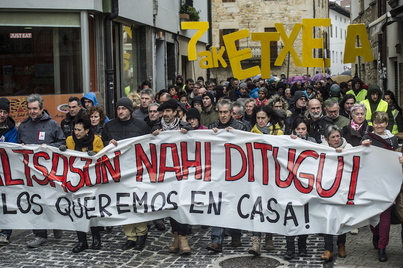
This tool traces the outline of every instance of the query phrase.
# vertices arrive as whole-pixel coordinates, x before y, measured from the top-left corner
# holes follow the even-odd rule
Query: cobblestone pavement
[[[391,239],[387,251],[389,261],[381,264],[377,259],[377,252],[372,245],[372,236],[368,227],[361,228],[358,235],[347,235],[347,246],[348,255],[345,259],[337,258],[332,262],[325,263],[320,260],[324,245],[322,236],[316,235],[310,235],[308,239],[308,256],[303,258],[298,257],[288,262],[281,258],[285,252],[285,240],[283,236],[274,235],[275,249],[269,252],[263,249],[261,257],[253,257],[246,252],[251,244],[251,232],[243,232],[242,247],[233,248],[229,245],[230,237],[225,238],[223,253],[209,253],[204,247],[210,242],[209,229],[203,229],[199,226],[193,226],[193,233],[189,239],[192,252],[191,256],[182,256],[168,253],[168,247],[172,241],[172,235],[170,231],[160,232],[151,227],[146,247],[143,251],[121,250],[121,245],[126,241],[120,227],[114,227],[111,233],[102,233],[102,249],[97,251],[89,249],[76,255],[70,251],[77,242],[76,233],[71,231],[66,231],[63,237],[59,240],[54,239],[53,235],[49,233],[49,241],[48,245],[35,249],[28,249],[26,245],[34,236],[30,230],[18,230],[14,232],[9,245],[1,248],[0,267],[66,267],[70,268],[79,267],[119,267],[123,268],[136,267],[208,267],[213,268],[220,267],[220,261],[230,258],[241,257],[225,267],[276,267],[268,265],[268,261],[278,260],[277,267],[344,267],[348,268],[383,267],[403,268],[403,256],[402,243],[400,237],[400,225],[393,225],[391,231]],[[91,241],[90,234],[88,234],[89,241]]]

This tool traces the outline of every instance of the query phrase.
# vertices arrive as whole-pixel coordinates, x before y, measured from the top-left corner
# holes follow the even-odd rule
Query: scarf
[[[93,150],[93,146],[94,136],[92,129],[90,129],[86,136],[80,139],[77,139],[75,134],[73,132],[72,136],[75,143],[75,145],[74,150],[78,151],[82,151],[83,147],[85,149],[86,147],[86,151],[91,151]]]
[[[363,124],[360,124],[360,125],[356,123],[352,120],[351,121],[351,126],[354,130],[358,131],[361,127]]]
[[[167,123],[163,120],[161,120],[162,129],[163,131],[170,130],[178,130],[180,129],[179,122],[180,124],[180,120],[179,118],[175,118],[175,120],[171,123]]]
[[[271,128],[271,124],[270,122],[264,127],[259,127],[256,123],[256,126],[260,132],[262,132],[264,134],[270,134],[271,131],[270,126]]]

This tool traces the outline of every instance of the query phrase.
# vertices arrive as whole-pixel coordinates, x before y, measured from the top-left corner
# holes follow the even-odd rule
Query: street
[[[146,246],[143,251],[121,250],[121,246],[125,241],[121,227],[114,227],[111,233],[102,232],[102,250],[96,251],[89,249],[76,255],[70,251],[77,242],[76,232],[66,230],[63,237],[59,240],[54,239],[52,232],[49,232],[49,242],[47,246],[35,249],[29,249],[26,245],[33,237],[31,230],[15,230],[11,238],[11,243],[7,246],[1,248],[1,267],[94,267],[120,267],[124,268],[133,267],[241,267],[346,267],[351,268],[384,267],[403,268],[403,251],[400,236],[401,225],[392,225],[389,245],[387,249],[388,261],[384,263],[378,262],[377,252],[372,245],[372,235],[368,227],[361,228],[358,235],[347,234],[347,242],[346,247],[348,255],[345,259],[337,258],[332,262],[325,263],[320,260],[324,245],[322,236],[316,235],[310,235],[308,239],[308,256],[304,258],[297,257],[290,261],[285,261],[282,257],[285,252],[285,236],[275,235],[274,240],[275,249],[269,252],[263,249],[261,257],[254,257],[246,252],[251,244],[250,238],[251,232],[243,232],[241,247],[233,248],[229,245],[231,238],[226,236],[223,247],[223,252],[218,254],[209,252],[204,248],[210,241],[209,235],[210,229],[203,229],[199,226],[193,226],[193,235],[188,239],[193,253],[189,256],[168,253],[168,247],[172,241],[170,230],[163,232],[158,231],[152,226],[150,230]],[[90,244],[92,235],[87,235]],[[167,221],[165,226],[169,226]],[[262,238],[262,246],[264,242]]]

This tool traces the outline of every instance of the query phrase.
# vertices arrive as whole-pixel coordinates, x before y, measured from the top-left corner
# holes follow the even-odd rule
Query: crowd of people
[[[96,96],[93,92],[85,94],[82,98],[72,97],[68,99],[68,113],[59,126],[45,109],[42,97],[37,94],[30,95],[27,99],[28,116],[17,129],[10,114],[10,102],[5,98],[0,98],[0,141],[24,144],[45,144],[56,147],[63,151],[67,149],[86,152],[92,156],[109,144],[117,145],[120,140],[148,134],[158,135],[162,131],[179,130],[180,134],[201,129],[210,129],[215,132],[221,129],[229,130],[234,129],[265,135],[289,135],[294,139],[302,139],[334,148],[336,152],[356,146],[376,146],[389,150],[397,150],[399,146],[396,134],[403,131],[403,121],[402,112],[392,91],[384,91],[376,84],[367,85],[358,77],[339,84],[329,78],[324,81],[288,83],[284,73],[280,79],[247,79],[243,81],[232,77],[218,83],[212,80],[205,81],[201,76],[195,82],[191,77],[185,80],[181,75],[177,76],[175,84],[157,92],[150,88],[152,84],[145,80],[135,92],[127,92],[127,96],[116,101],[116,118],[110,120],[98,103]],[[378,251],[378,259],[382,262],[387,261],[386,249],[389,239],[391,216],[396,210],[390,207],[380,215],[380,224],[370,227],[373,232],[373,245]],[[192,226],[169,218],[173,240],[168,252],[186,255],[192,252],[188,241]],[[122,226],[127,241],[122,246],[123,250],[131,249],[140,250],[146,246],[149,223],[143,222]],[[223,241],[226,231],[231,237],[231,246],[236,247],[241,245],[242,230],[211,226],[211,241],[205,248],[210,251],[222,252]],[[35,229],[34,239],[28,243],[28,247],[34,248],[46,245],[48,231]],[[326,261],[333,260],[333,235],[323,234],[325,247],[321,258]],[[248,249],[249,253],[257,256],[261,254],[262,234],[254,231],[251,238],[252,246]],[[91,227],[92,249],[101,249],[101,231],[113,227]],[[286,247],[285,260],[296,257],[295,236],[285,236]],[[77,232],[78,244],[71,250],[77,254],[89,248],[86,233]],[[338,257],[347,257],[346,235],[342,234],[337,237]],[[303,257],[307,255],[306,235],[299,235],[297,241],[298,254]],[[12,230],[2,230],[0,234],[0,245],[8,245]],[[273,234],[265,233],[264,247],[268,250],[274,249]],[[166,230],[165,221],[160,219],[153,222],[159,231]],[[63,236],[63,230],[52,230],[56,239]],[[403,158],[398,159],[403,164]],[[352,234],[359,232],[355,229]]]

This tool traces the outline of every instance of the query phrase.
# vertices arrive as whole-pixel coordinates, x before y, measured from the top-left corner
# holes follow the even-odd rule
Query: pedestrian
[[[339,104],[340,108],[340,110],[339,114],[344,116],[347,118],[351,119],[351,115],[350,110],[351,108],[356,102],[355,96],[352,94],[346,94],[340,102]]]
[[[213,94],[209,92],[205,92],[202,96],[202,101],[201,120],[201,124],[207,126],[218,119],[218,114],[215,108],[215,105],[214,98]]]
[[[26,99],[29,117],[28,117],[22,121],[18,129],[18,143],[23,145],[28,144],[36,144],[52,146],[59,148],[60,146],[65,144],[65,137],[63,131],[56,121],[53,120],[49,114],[44,108],[44,103],[42,97],[38,94],[31,94]],[[47,244],[47,230],[41,229],[35,229],[33,232],[35,236],[34,240],[28,243],[28,247],[32,248],[36,248]],[[53,231],[55,239],[60,239],[64,231],[55,229]]]
[[[329,125],[326,129],[324,134],[326,143],[324,141],[324,145],[329,144],[327,145],[333,148],[339,153],[343,151],[341,150],[352,148],[352,145],[347,142],[342,136],[340,128],[335,125]],[[329,261],[333,259],[333,235],[328,234],[324,234],[325,250],[321,257],[324,261]],[[339,257],[344,258],[348,255],[345,248],[346,238],[346,233],[337,236],[338,254]]]
[[[203,129],[208,129],[208,127],[202,125],[200,121],[200,117],[201,118],[199,110],[195,108],[190,108],[187,113],[186,119],[189,124],[191,125],[194,130]]]
[[[91,123],[87,117],[79,116],[74,119],[74,127],[73,132],[71,136],[67,137],[66,141],[66,145],[67,149],[79,151],[86,152],[91,156],[99,152],[104,146],[101,136],[95,134],[91,127]],[[83,251],[88,248],[87,236],[85,232],[77,231],[78,243],[72,250],[73,253],[79,253]],[[98,250],[101,249],[101,238],[100,233],[101,227],[91,227],[92,240],[92,244],[91,248],[94,250]]]
[[[364,101],[367,97],[367,90],[363,88],[364,83],[363,83],[361,79],[357,77],[356,77],[351,80],[352,86],[350,90],[345,93],[347,94],[351,94],[355,97],[357,102],[359,102]]]
[[[310,136],[311,136],[315,138],[317,143],[322,143],[324,139],[324,133],[328,126],[333,124],[333,120],[323,115],[321,102],[317,99],[311,99],[313,100],[309,100],[307,109],[309,113],[307,117],[309,121],[310,125]]]
[[[158,111],[162,112],[162,117],[161,124],[162,128],[157,130],[153,131],[152,135],[158,135],[161,131],[178,130],[185,135],[189,130],[193,130],[192,126],[188,123],[181,120],[178,116],[178,110],[179,103],[174,99],[170,99],[169,101],[165,102],[158,107]],[[170,222],[174,239],[172,244],[169,248],[169,253],[175,253],[180,252],[181,255],[187,255],[191,254],[191,249],[188,243],[188,237],[191,229],[189,225],[180,223],[174,219],[170,217]]]
[[[129,138],[145,135],[150,133],[150,127],[143,121],[133,118],[132,114],[134,110],[132,101],[126,97],[119,98],[116,103],[117,117],[105,124],[103,133],[102,134],[102,139],[105,146],[109,144],[118,145],[118,141]],[[125,243],[122,247],[123,251],[132,248],[136,250],[140,250],[144,248],[146,242],[148,230],[147,222],[139,222],[141,223],[127,224],[122,227],[127,238]]]
[[[370,127],[365,119],[366,109],[364,105],[359,103],[355,103],[351,108],[351,115],[352,119],[351,119],[349,124],[342,128],[342,135],[347,141],[349,143],[353,146],[357,146],[361,145],[361,141],[364,135],[369,132],[374,131],[371,125]]]
[[[217,133],[219,129],[224,129],[227,131],[234,129],[242,130],[246,131],[246,126],[239,121],[232,118],[232,111],[233,109],[232,102],[226,99],[223,99],[217,103],[217,107],[219,116],[219,119],[211,124],[210,124],[208,128],[213,130],[214,133]],[[211,234],[211,242],[207,245],[206,249],[211,251],[218,252],[222,252],[222,245],[224,238],[225,232],[225,228],[219,227],[212,227]],[[231,242],[231,246],[236,247],[241,246],[241,230],[237,229],[228,229],[229,232],[232,238]]]
[[[66,138],[72,134],[73,130],[73,123],[74,119],[77,115],[86,114],[86,110],[81,107],[80,100],[78,97],[70,97],[68,100],[68,110],[69,110],[65,117],[65,119],[63,119],[61,123],[61,127]]]
[[[153,90],[149,88],[148,88],[141,90],[139,94],[140,96],[140,104],[139,108],[134,111],[132,115],[133,117],[134,118],[139,120],[144,121],[144,120],[148,114],[148,107],[151,103],[155,102],[155,95]]]
[[[388,108],[391,112],[393,119],[394,123],[391,131],[393,135],[395,135],[400,132],[403,132],[403,112],[401,108],[398,104],[396,100],[395,96],[393,92],[389,90],[387,90],[384,95],[384,96],[383,100],[387,102],[389,106],[389,108]]]
[[[340,114],[340,107],[338,101],[334,99],[328,99],[325,103],[325,108],[326,116],[333,121],[333,124],[337,126],[341,129],[350,123],[350,120],[347,118],[341,115]]]
[[[10,101],[6,98],[1,98],[0,101],[0,142],[4,142],[17,143],[18,141],[18,132],[15,126],[15,122],[12,117],[9,116],[10,110]],[[12,229],[2,229],[0,233],[0,246],[4,246],[9,244],[9,240],[12,233]]]
[[[91,129],[94,134],[102,136],[102,133],[103,131],[106,118],[106,116],[102,108],[98,106],[93,106],[87,111],[87,115],[90,120],[91,124]]]
[[[384,149],[391,150],[396,150],[399,146],[397,137],[393,135],[390,131],[386,129],[389,121],[388,113],[379,111],[375,111],[372,115],[371,120],[373,124],[373,131],[367,133],[363,136],[361,144],[365,146],[373,145]],[[391,212],[392,206],[381,213],[379,223],[375,226],[370,226],[373,234],[373,244],[374,248],[378,250],[378,260],[381,262],[385,262],[388,260],[386,252],[386,247],[389,242],[389,237],[391,217]],[[399,160],[402,164],[402,158],[399,158]]]

